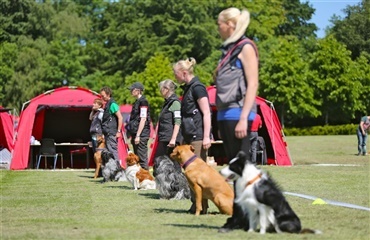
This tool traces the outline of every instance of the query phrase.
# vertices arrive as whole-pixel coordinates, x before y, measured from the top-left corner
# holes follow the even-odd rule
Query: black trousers
[[[247,156],[250,156],[251,143],[250,142],[250,127],[252,123],[251,121],[248,122],[248,126],[247,135],[245,138],[241,139],[236,138],[235,133],[235,128],[238,122],[237,120],[233,121],[229,120],[227,121],[218,121],[218,128],[220,132],[226,156],[229,161],[234,158],[237,154],[241,150],[245,152]],[[248,213],[244,212],[241,207],[234,202],[233,207],[233,213],[232,217],[227,219],[226,225],[230,228],[242,228],[248,231],[249,227],[249,223],[247,217]],[[234,183],[234,192],[236,196],[235,188],[235,181]]]
[[[139,158],[139,162],[140,166],[144,169],[149,170],[148,163],[148,143],[149,137],[140,137],[140,141],[139,144],[135,144],[135,139],[133,138],[131,138],[131,143],[133,147],[134,152]]]

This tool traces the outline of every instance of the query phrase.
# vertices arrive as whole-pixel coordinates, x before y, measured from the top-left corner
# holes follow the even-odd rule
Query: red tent
[[[263,122],[263,126],[259,131],[259,136],[263,137],[265,141],[267,154],[267,163],[270,164],[282,166],[290,166],[292,165],[290,157],[288,152],[287,145],[285,140],[285,136],[278,117],[273,105],[273,103],[258,96],[256,99],[258,113],[261,117]],[[213,85],[207,88],[208,94],[213,113],[212,118],[213,134],[215,137],[217,133],[217,129],[215,126],[217,111],[215,106],[216,98],[216,89]],[[217,162],[222,164],[227,163],[227,159],[222,158],[218,162],[216,157]]]
[[[29,166],[30,140],[33,135],[37,141],[47,137],[53,138],[56,143],[73,142],[77,139],[87,142],[91,139],[89,132],[90,124],[89,116],[92,106],[93,100],[99,96],[96,92],[80,87],[62,87],[56,89],[50,90],[38,96],[23,104],[23,106],[18,126],[14,148],[14,152],[11,164],[11,169],[16,170],[24,169]],[[123,167],[126,165],[125,160],[127,156],[127,149],[123,139],[118,142],[119,154]]]
[[[0,146],[7,148],[11,153],[12,151],[14,146],[13,145],[13,140],[14,124],[11,113],[10,115],[9,113],[10,109],[6,109],[0,106]]]

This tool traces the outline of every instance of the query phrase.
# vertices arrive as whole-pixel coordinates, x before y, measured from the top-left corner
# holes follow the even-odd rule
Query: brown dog
[[[185,171],[185,175],[191,188],[195,195],[196,208],[195,215],[199,215],[202,211],[202,202],[208,199],[212,201],[218,208],[221,213],[224,214],[232,215],[234,193],[231,187],[219,173],[205,162],[194,154],[194,148],[190,145],[180,145],[175,148],[170,156],[181,164]]]
[[[136,154],[132,153],[129,153],[126,159],[126,162],[127,166],[125,170],[127,180],[133,184],[134,190],[138,190],[139,189],[143,190],[156,189],[156,185],[153,177],[148,170],[143,169],[139,164],[139,158]]]
[[[105,142],[104,135],[97,135],[97,145],[96,152],[94,154],[94,159],[96,166],[94,177],[95,180],[98,177],[102,162],[101,153],[102,150],[106,148]]]

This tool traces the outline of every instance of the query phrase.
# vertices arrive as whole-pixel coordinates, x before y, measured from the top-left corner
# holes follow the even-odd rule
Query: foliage
[[[312,87],[313,83],[307,80],[312,76],[307,65],[302,56],[302,50],[299,41],[294,37],[280,37],[278,38],[273,38],[266,41],[260,46],[261,52],[261,61],[260,80],[261,84],[260,89],[260,95],[268,99],[274,103],[279,114],[280,113],[281,122],[284,126],[284,119],[286,115],[300,115],[301,117],[308,116],[312,116],[317,117],[320,113],[317,108],[321,102],[314,98],[314,90]]]
[[[361,109],[361,103],[354,101],[358,97],[360,82],[356,81],[352,81],[352,77],[350,68],[352,63],[350,56],[350,52],[346,49],[344,45],[335,40],[330,34],[327,38],[317,41],[317,51],[312,55],[312,59],[310,63],[311,70],[314,74],[317,85],[315,87],[316,98],[322,99],[321,111],[325,119],[325,125],[330,122],[329,116],[334,116],[342,113],[350,118],[354,116],[355,111]]]
[[[164,100],[162,96],[160,95],[158,83],[166,79],[173,79],[172,65],[167,57],[163,53],[159,53],[154,56],[147,61],[146,67],[144,71],[140,73],[134,73],[125,79],[125,85],[121,87],[120,92],[124,92],[117,100],[123,103],[133,103],[136,99],[133,98],[127,88],[134,82],[139,82],[143,83],[145,87],[144,94],[147,98],[150,104],[150,110],[151,116],[154,122],[156,122],[157,117],[159,114],[163,104]]]
[[[275,31],[277,36],[285,36],[289,35],[296,36],[298,39],[303,40],[311,36],[314,36],[317,29],[316,24],[308,22],[311,18],[315,11],[310,5],[309,7],[309,2],[302,3],[298,0],[283,0],[283,8],[285,11],[285,15],[284,22],[277,27]]]
[[[358,124],[347,124],[345,125],[338,125],[332,126],[334,125],[317,126],[302,128],[294,128],[296,127],[288,128],[284,128],[284,132],[286,136],[300,136],[321,135],[352,135],[356,133],[356,129],[358,128]]]
[[[366,52],[370,55],[370,35],[369,31],[370,27],[370,1],[366,0],[363,0],[356,5],[352,6],[347,6],[344,10],[345,15],[344,20],[336,16],[331,19],[331,20],[334,25],[330,31],[330,33],[334,34],[336,39],[340,42],[346,45],[347,49],[351,51],[351,55],[352,59],[356,59],[360,56],[362,52]]]
[[[274,102],[284,125],[289,126],[321,124],[338,124],[357,121],[358,116],[370,111],[369,99],[366,95],[369,91],[369,70],[370,54],[368,50],[369,1],[364,1],[356,6],[345,8],[347,16],[343,19],[336,19],[330,35],[320,41],[316,39],[314,33],[316,26],[309,22],[315,10],[308,3],[297,0],[272,0],[249,1],[237,0],[187,1],[163,0],[159,1],[149,0],[124,1],[88,0],[60,1],[43,0],[3,0],[0,6],[1,13],[0,19],[0,93],[1,105],[20,109],[22,103],[50,89],[66,85],[77,85],[99,91],[101,87],[106,85],[114,89],[114,96],[120,103],[133,102],[125,87],[138,78],[146,85],[154,119],[160,110],[161,98],[157,90],[157,83],[164,78],[174,78],[170,65],[178,60],[193,57],[197,60],[196,73],[207,87],[213,83],[212,75],[221,53],[218,49],[221,43],[217,30],[216,20],[220,11],[231,6],[250,10],[251,20],[246,35],[255,41],[260,50],[260,95]],[[159,58],[169,66],[161,66]]]

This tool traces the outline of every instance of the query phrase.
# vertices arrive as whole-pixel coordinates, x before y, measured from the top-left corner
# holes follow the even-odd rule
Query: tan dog
[[[199,215],[202,211],[202,202],[208,199],[212,201],[218,208],[221,213],[224,214],[232,215],[234,193],[231,187],[219,173],[200,158],[195,155],[193,146],[189,145],[180,145],[175,148],[170,156],[181,164],[185,171],[185,175],[191,188],[195,195],[196,208],[195,215]]]
[[[101,168],[102,160],[101,155],[101,151],[106,148],[105,142],[104,135],[97,135],[97,145],[96,152],[94,154],[94,159],[96,166],[94,177],[95,180],[98,177],[100,168]]]

